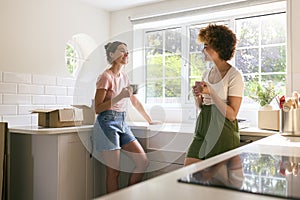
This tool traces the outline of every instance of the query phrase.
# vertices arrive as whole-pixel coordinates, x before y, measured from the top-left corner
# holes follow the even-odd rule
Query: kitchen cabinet
[[[147,151],[147,155],[149,159],[150,163],[147,172],[147,179],[155,177],[178,169],[184,167],[184,160],[186,153],[188,147],[193,138],[193,134],[184,132],[184,131],[180,132],[176,132],[171,130],[154,130],[156,129],[148,131]]]
[[[146,200],[159,199],[200,199],[211,199],[234,200],[244,199],[253,200],[261,199],[268,200],[278,200],[283,198],[268,196],[264,196],[253,193],[240,192],[230,189],[210,187],[190,184],[182,183],[178,182],[179,179],[193,173],[233,157],[243,152],[248,152],[252,153],[265,154],[288,155],[294,157],[300,157],[299,145],[300,139],[295,137],[283,137],[278,133],[252,143],[227,152],[195,164],[183,167],[179,169],[151,179],[139,184],[134,185],[109,195],[106,195],[96,199],[99,200],[115,200],[119,199],[126,200],[137,200],[142,199]],[[297,189],[299,185],[295,182],[293,182],[293,190]]]
[[[59,130],[49,131],[49,134],[41,133],[38,129],[34,129],[31,133],[29,129],[14,129],[10,130],[10,165],[11,169],[10,174],[10,194],[11,200],[20,200],[18,199],[29,200],[78,200],[91,199],[97,191],[96,187],[94,191],[94,165],[97,161],[91,158],[89,153],[84,146],[76,128],[64,133],[55,133]],[[90,131],[86,131],[87,138]],[[85,134],[81,132],[81,136]]]
[[[145,179],[150,179],[173,171],[184,167],[184,161],[186,154],[188,148],[193,138],[194,134],[194,125],[188,124],[174,124],[152,125],[148,125],[135,123],[131,128],[133,132],[142,145],[146,152],[150,162],[145,175]],[[277,131],[264,130],[252,127],[253,128],[246,128],[240,130],[241,146],[251,143],[264,138],[271,135],[278,133]]]

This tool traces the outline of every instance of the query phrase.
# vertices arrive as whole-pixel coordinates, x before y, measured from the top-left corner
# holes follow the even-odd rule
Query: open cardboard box
[[[95,120],[96,116],[94,109],[86,105],[71,105],[74,107],[82,110],[83,114],[83,118],[82,125],[93,125]]]
[[[78,126],[82,125],[83,119],[83,113],[82,109],[79,109],[74,107],[74,108],[53,109],[37,109],[32,111],[32,113],[38,113],[38,125],[41,126],[49,128],[56,128],[74,126]]]

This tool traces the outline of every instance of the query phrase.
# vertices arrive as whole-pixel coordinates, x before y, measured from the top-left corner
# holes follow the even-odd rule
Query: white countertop
[[[57,128],[46,128],[38,126],[18,126],[9,128],[9,132],[13,133],[28,134],[51,134],[51,135],[68,133],[75,132],[85,131],[89,131],[92,130],[93,126],[94,125],[84,125],[82,126],[69,127]]]
[[[195,124],[191,123],[165,123],[157,125],[149,125],[148,123],[144,122],[128,122],[128,125],[133,129],[143,129],[153,131],[169,132],[192,133],[193,135],[195,128]],[[263,136],[263,137],[272,135],[278,133],[278,131],[260,129],[256,127],[247,127],[249,128],[244,128],[240,129],[240,133],[241,135],[258,136]]]
[[[128,122],[128,124],[132,129],[141,130],[149,130],[155,132],[162,132],[187,133],[194,134],[195,124],[182,123],[165,123],[157,125],[150,125],[146,122]],[[92,130],[93,126],[94,125],[84,125],[82,126],[71,127],[55,128],[46,128],[38,126],[21,126],[11,127],[10,126],[9,131],[13,133],[32,134],[60,134],[73,132],[86,131]],[[259,136],[269,136],[279,132],[276,131],[264,130],[254,127],[249,127],[251,128],[246,128],[240,129],[240,135]]]
[[[281,136],[280,134],[276,134],[263,139],[214,157],[209,159],[174,171],[157,177],[123,189],[114,193],[97,198],[96,200],[120,200],[118,199],[127,200],[137,200],[170,199],[174,200],[179,199],[210,199],[235,200],[246,199],[250,200],[265,199],[282,199],[280,198],[270,197],[224,189],[181,183],[177,181],[180,178],[192,173],[200,170],[245,151],[264,153],[278,153],[293,156],[300,156],[300,137],[289,138]]]

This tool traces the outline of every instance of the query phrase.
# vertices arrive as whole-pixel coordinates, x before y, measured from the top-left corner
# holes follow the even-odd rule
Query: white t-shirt
[[[231,96],[241,97],[243,96],[244,86],[243,76],[242,76],[241,72],[234,67],[231,67],[223,78],[222,80],[217,83],[214,84],[210,83],[208,79],[209,73],[211,69],[206,73],[204,75],[203,79],[206,83],[210,85],[211,87],[222,100],[226,103],[228,102],[228,97]],[[205,105],[209,105],[214,104],[214,103],[210,95],[206,94],[203,94],[203,104]]]

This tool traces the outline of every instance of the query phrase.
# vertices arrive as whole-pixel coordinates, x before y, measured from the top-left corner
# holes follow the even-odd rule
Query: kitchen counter
[[[148,123],[144,122],[128,122],[128,124],[132,129],[139,130],[149,130],[155,132],[160,132],[189,133],[194,134],[195,124],[190,124],[184,123],[186,124],[174,123],[165,123],[157,125],[149,125]],[[26,134],[60,134],[74,132],[79,132],[83,131],[83,132],[92,130],[93,126],[94,125],[84,125],[82,126],[71,127],[55,128],[45,128],[37,126],[18,126],[9,128],[10,132]],[[278,133],[278,131],[267,130],[263,130],[256,127],[248,127],[250,128],[246,128],[240,129],[240,134],[243,135],[256,136],[260,136],[264,137],[272,135]]]
[[[131,128],[136,129],[147,130],[163,132],[172,132],[179,133],[177,132],[186,133],[194,133],[195,125],[196,124],[190,123],[165,123],[157,125],[149,125],[148,123],[144,122],[128,122],[128,124]],[[272,135],[278,133],[278,131],[260,129],[256,127],[248,127],[240,129],[240,134],[243,135],[256,136],[260,136],[264,137]]]
[[[49,134],[52,135],[68,133],[74,133],[82,131],[83,132],[92,130],[93,126],[91,125],[85,125],[83,126],[70,127],[56,128],[46,128],[38,126],[18,126],[9,128],[9,131],[13,133],[28,134],[40,134],[45,135]]]
[[[178,179],[217,163],[239,154],[244,151],[262,153],[271,153],[280,155],[295,156],[300,156],[300,137],[284,137],[279,134],[275,134],[260,140],[225,153],[195,164],[181,168],[177,170],[140,183],[126,188],[114,193],[97,198],[97,200],[116,200],[118,199],[127,200],[144,199],[142,200],[165,199],[200,199],[215,199],[230,200],[249,199],[257,200],[257,198],[262,199],[283,199],[281,198],[273,197],[247,193],[224,189],[197,185],[187,184],[178,182]]]

